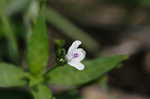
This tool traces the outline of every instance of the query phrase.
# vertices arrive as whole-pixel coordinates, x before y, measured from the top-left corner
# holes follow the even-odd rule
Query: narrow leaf
[[[41,16],[39,17],[38,17],[33,27],[33,29],[31,33],[29,33],[28,38],[28,44],[27,42],[28,46],[27,44],[28,48],[27,51],[28,51],[27,55],[28,65],[29,63],[29,68],[32,73],[39,73],[43,72],[44,69],[48,62],[48,33],[47,33],[45,21],[43,17]]]
[[[11,60],[16,63],[18,63],[19,57],[19,53],[17,44],[17,40],[15,36],[14,29],[13,31],[12,25],[10,21],[9,17],[5,16],[2,16],[0,17],[2,22],[2,27],[3,33],[6,38],[8,41],[8,56],[10,56]]]
[[[20,68],[13,65],[4,63],[0,63],[0,87],[11,87],[22,86],[26,83],[25,80],[22,79],[25,77],[25,72]]]
[[[92,38],[88,35],[89,34],[85,32],[79,28],[75,25],[60,14],[55,11],[55,10],[51,8],[47,8],[47,10],[45,12],[46,17],[49,23],[53,24],[56,28],[60,29],[63,33],[71,38],[76,40],[77,39],[83,41],[85,43],[85,47],[86,47],[91,51],[95,51],[93,52],[98,51],[95,49],[99,49],[99,44]]]
[[[95,59],[97,60],[91,60],[90,62],[90,60],[84,63],[86,67],[85,66],[85,70],[81,71],[77,70],[72,67],[67,65],[60,67],[58,67],[48,73],[49,83],[49,84],[58,85],[75,86],[76,86],[87,83],[91,81],[96,79],[101,76],[105,73],[111,70],[117,66],[119,65],[119,63],[128,58],[126,57],[128,56],[121,55],[119,56],[115,56],[103,58]]]

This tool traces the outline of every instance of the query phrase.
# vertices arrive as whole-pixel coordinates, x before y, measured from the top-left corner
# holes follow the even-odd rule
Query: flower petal
[[[85,58],[86,54],[85,50],[81,49],[83,48],[79,48],[75,50],[74,49],[73,54],[78,53],[80,55],[78,57],[74,58],[72,58],[72,61],[76,61],[80,62],[81,61]]]
[[[79,48],[78,47],[83,43],[81,41],[77,40],[73,42],[68,51],[69,54],[72,50]]]
[[[67,63],[69,64],[69,65],[73,67],[74,67],[79,70],[83,70],[85,68],[84,64],[80,63],[81,62],[72,61]]]

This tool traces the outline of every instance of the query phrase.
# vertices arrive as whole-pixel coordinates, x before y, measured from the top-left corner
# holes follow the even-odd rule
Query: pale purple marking
[[[73,58],[75,58],[79,57],[79,54],[78,53],[74,53],[73,56]]]

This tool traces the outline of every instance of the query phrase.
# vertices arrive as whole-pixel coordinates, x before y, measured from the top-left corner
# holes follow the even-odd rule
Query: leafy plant
[[[81,35],[81,38],[74,35],[76,39],[88,38],[89,40],[84,39],[87,48],[91,49],[92,47],[97,48],[96,45],[95,41],[89,36],[87,36],[84,32],[77,28],[68,21],[55,12],[54,10],[47,7],[43,1],[35,1],[33,0],[29,3],[36,3],[35,7],[31,8],[28,9],[24,20],[27,26],[26,27],[28,33],[27,34],[27,49],[26,53],[27,63],[28,69],[26,70],[15,65],[8,63],[1,62],[0,65],[0,87],[27,87],[30,92],[31,92],[35,99],[52,99],[54,98],[50,89],[48,86],[50,85],[54,85],[71,86],[70,88],[74,87],[78,87],[82,85],[92,81],[95,80],[114,68],[118,66],[121,62],[127,59],[127,55],[118,55],[109,57],[93,59],[94,60],[88,60],[84,61],[85,69],[86,70],[80,71],[75,69],[67,64],[63,64],[66,62],[65,61],[64,59],[62,64],[60,60],[58,59],[63,59],[65,58],[64,53],[65,52],[61,45],[59,45],[59,49],[60,53],[58,53],[57,58],[57,62],[55,67],[50,69],[47,68],[48,64],[49,50],[49,46],[48,33],[46,23],[48,21],[55,26],[70,35],[69,32],[78,33]],[[13,11],[12,11],[8,14],[3,12],[5,12],[10,11],[6,9],[8,8],[4,8],[4,10],[0,10],[0,15],[2,22],[4,25],[5,34],[9,39],[10,45],[12,45],[13,52],[17,54],[15,54],[11,56],[16,56],[18,57],[17,49],[18,51],[16,40],[11,28],[9,21],[9,16],[13,12],[16,13],[17,9],[13,9],[14,5],[12,3],[12,6],[10,6]],[[16,5],[22,6],[26,6],[27,2],[29,2],[28,0],[24,0],[25,4],[21,3],[23,2],[22,0]],[[64,23],[66,25],[63,27]],[[19,0],[14,0],[17,1]],[[10,2],[13,3],[15,2]]]
[[[66,65],[62,66],[58,66],[54,68],[49,70],[47,73],[46,68],[48,61],[48,36],[45,22],[45,18],[43,16],[39,16],[36,21],[34,25],[31,33],[29,33],[27,47],[28,45],[27,56],[27,62],[29,67],[29,71],[25,72],[22,68],[17,67],[11,64],[5,63],[0,63],[0,87],[19,87],[28,86],[35,99],[52,99],[52,94],[49,88],[48,89],[48,85],[56,85],[71,86],[78,87],[91,81],[96,79],[101,76],[115,67],[119,65],[119,63],[128,58],[124,55],[113,56],[111,57],[100,58],[93,60],[88,60],[84,62],[85,66],[86,66],[85,70],[81,71],[79,71],[70,66]]]

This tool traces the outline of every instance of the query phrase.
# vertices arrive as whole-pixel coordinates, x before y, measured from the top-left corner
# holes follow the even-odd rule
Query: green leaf
[[[47,86],[42,85],[38,85],[38,87],[37,85],[35,89],[31,89],[33,90],[31,91],[34,97],[34,99],[52,99],[52,94],[50,90]]]
[[[47,65],[48,61],[48,33],[46,28],[46,24],[43,16],[39,16],[36,21],[33,27],[33,29],[31,33],[29,33],[28,38],[28,44],[27,42],[28,46],[27,44],[28,48],[27,51],[28,51],[27,56],[28,63],[30,71],[33,73],[38,73],[38,74],[42,73]]]
[[[0,87],[13,87],[22,86],[27,83],[26,82],[24,79],[26,74],[21,68],[20,68],[13,65],[4,63],[0,63]]]
[[[57,85],[74,86],[76,86],[87,83],[91,81],[96,79],[101,76],[105,73],[111,70],[117,66],[118,66],[121,61],[122,63],[122,61],[127,59],[127,56],[123,55],[118,55],[120,56],[114,56],[103,58],[101,58],[85,62],[84,63],[86,67],[85,66],[85,70],[81,71],[78,70],[70,66],[66,65],[67,66],[58,67],[48,73],[48,75],[47,75],[49,79],[48,83],[50,84]]]

